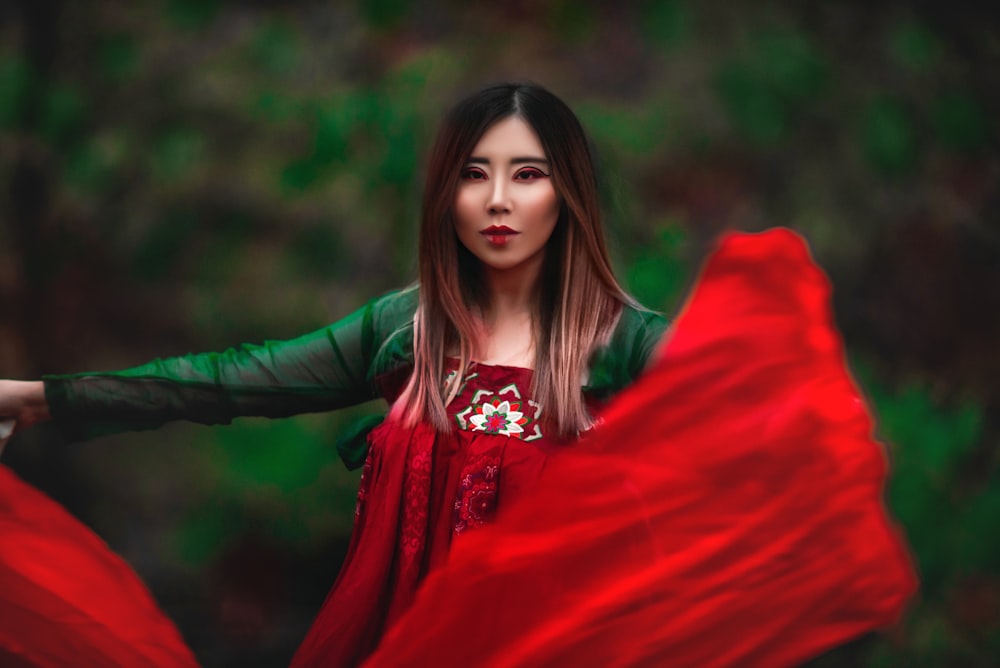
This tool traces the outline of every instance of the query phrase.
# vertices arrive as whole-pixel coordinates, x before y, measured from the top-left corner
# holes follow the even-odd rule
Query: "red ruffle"
[[[802,240],[786,229],[757,235],[729,234],[708,261],[697,286],[649,373],[608,407],[599,426],[568,454],[551,458],[534,493],[501,516],[499,524],[455,542],[446,565],[430,574],[411,609],[388,633],[368,666],[438,665],[543,666],[790,666],[897,619],[916,586],[914,571],[898,533],[887,517],[882,501],[887,455],[872,438],[873,422],[845,367],[843,347],[832,322],[829,283],[812,261]]]

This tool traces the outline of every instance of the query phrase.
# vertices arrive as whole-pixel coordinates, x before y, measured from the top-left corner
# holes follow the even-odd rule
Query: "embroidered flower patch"
[[[521,402],[513,402],[494,396],[488,401],[476,406],[468,421],[472,426],[472,431],[481,431],[493,434],[500,434],[509,436],[522,433],[529,420],[521,410]]]

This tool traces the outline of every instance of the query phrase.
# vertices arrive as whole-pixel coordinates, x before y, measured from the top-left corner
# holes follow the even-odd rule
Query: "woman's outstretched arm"
[[[413,316],[407,292],[393,293],[376,300],[334,324],[293,340],[241,346],[221,353],[203,353],[156,360],[124,371],[45,376],[43,401],[58,427],[71,439],[80,440],[105,434],[156,428],[169,421],[182,419],[205,424],[226,424],[241,416],[283,417],[302,413],[330,410],[365,402],[377,396],[372,374],[372,363],[385,339]]]

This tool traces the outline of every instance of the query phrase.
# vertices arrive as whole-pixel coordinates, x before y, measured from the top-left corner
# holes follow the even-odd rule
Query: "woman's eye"
[[[549,175],[536,168],[529,167],[519,171],[515,174],[514,179],[520,181],[527,181],[544,178],[547,178]]]
[[[462,171],[461,176],[462,180],[486,180],[487,178],[485,172],[478,168],[467,168]]]

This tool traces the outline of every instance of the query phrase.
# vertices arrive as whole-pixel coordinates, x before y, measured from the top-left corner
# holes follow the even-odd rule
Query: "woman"
[[[296,658],[295,664],[349,665],[373,650],[384,628],[406,611],[422,578],[446,558],[452,538],[492,520],[500,504],[508,504],[533,485],[550,449],[590,427],[591,415],[584,398],[607,398],[639,373],[664,327],[662,317],[636,307],[614,279],[602,238],[594,172],[582,128],[568,107],[545,90],[524,84],[491,87],[460,103],[447,118],[431,154],[421,226],[419,288],[375,303],[371,318],[385,334],[374,336],[374,378],[392,407],[390,419],[372,433],[359,496],[358,515],[351,546],[340,576]],[[592,352],[605,351],[589,369]],[[581,378],[592,379],[581,391]]]
[[[50,418],[76,440],[123,430],[153,428],[176,418],[217,425],[248,415],[276,417],[348,406],[382,396],[391,406],[389,418],[368,435],[366,443],[343,449],[346,461],[364,466],[352,543],[340,575],[292,665],[354,665],[372,653],[384,630],[407,610],[422,579],[445,560],[453,539],[486,523],[533,486],[552,452],[591,427],[597,406],[628,385],[641,372],[666,325],[663,317],[639,307],[614,278],[603,240],[595,175],[584,132],[571,110],[550,92],[528,83],[490,87],[460,102],[444,121],[430,157],[421,219],[418,286],[384,296],[336,324],[292,341],[157,361],[121,372],[51,377],[42,382],[0,384],[0,416],[15,417],[19,429]]]

